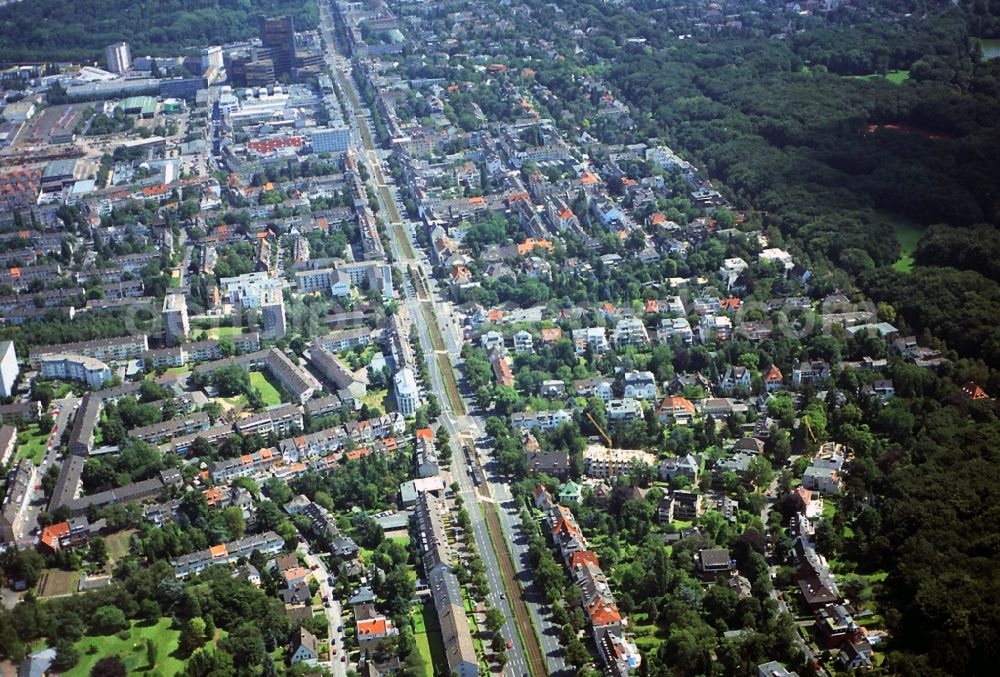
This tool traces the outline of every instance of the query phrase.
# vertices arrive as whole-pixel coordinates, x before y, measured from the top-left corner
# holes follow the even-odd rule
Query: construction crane
[[[818,443],[815,435],[812,428],[808,415],[801,417],[801,421],[807,433],[809,438],[814,444]]]
[[[585,412],[586,416],[591,423],[597,431],[605,441],[608,448],[610,448],[614,446],[611,439],[607,434],[595,420],[589,412]]]

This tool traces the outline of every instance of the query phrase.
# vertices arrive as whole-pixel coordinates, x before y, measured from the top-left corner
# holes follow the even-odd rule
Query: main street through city
[[[504,673],[518,676],[532,674],[537,677],[562,671],[562,663],[546,665],[541,655],[542,650],[554,657],[558,647],[552,652],[543,641],[541,649],[531,622],[514,623],[518,616],[515,604],[523,604],[520,588],[509,589],[501,577],[502,570],[498,557],[510,557],[507,543],[501,535],[492,536],[489,530],[485,511],[493,508],[479,493],[465,467],[463,454],[458,445],[459,433],[456,421],[466,428],[470,425],[463,415],[467,407],[458,392],[454,372],[442,373],[442,367],[453,370],[449,354],[457,357],[460,345],[456,327],[446,319],[445,342],[439,327],[433,324],[439,318],[451,318],[452,314],[439,300],[429,274],[430,268],[425,256],[418,257],[409,234],[398,213],[397,198],[385,180],[381,158],[372,141],[368,115],[361,106],[347,61],[336,52],[330,8],[321,2],[321,28],[325,44],[325,59],[343,92],[360,160],[368,168],[369,184],[375,194],[381,214],[387,217],[391,251],[396,266],[404,275],[405,302],[427,360],[431,383],[424,385],[437,396],[444,412],[442,420],[452,434],[452,469],[471,518],[473,536],[487,573],[489,604],[502,610],[507,621],[501,629],[501,634],[510,647]],[[418,299],[418,284],[429,298]]]
[[[360,141],[361,150],[381,213],[387,216],[390,247],[396,265],[403,273],[406,305],[427,359],[430,383],[425,385],[436,395],[443,411],[442,422],[449,431],[452,445],[452,474],[469,509],[474,536],[488,573],[490,603],[502,609],[509,620],[502,630],[503,637],[512,643],[506,672],[524,675],[532,653],[542,654],[541,665],[531,666],[535,674],[570,674],[563,660],[558,628],[546,613],[544,599],[529,573],[527,543],[520,521],[520,510],[511,494],[509,485],[498,474],[485,441],[485,421],[481,416],[466,414],[472,409],[471,402],[459,391],[451,360],[458,360],[462,343],[462,333],[453,308],[433,279],[427,255],[413,246],[408,227],[399,216],[399,198],[393,185],[385,180],[381,154],[372,141],[368,114],[361,106],[347,61],[335,52],[330,12],[323,4],[322,27],[327,46],[327,60],[343,91],[356,141]],[[486,490],[478,491],[465,463],[461,440],[470,440],[477,452]],[[509,559],[519,590],[506,590],[497,555]],[[495,511],[500,533],[491,536],[486,511]],[[512,604],[524,605],[530,618],[522,610],[520,628],[513,627],[518,614],[513,612]],[[508,593],[518,596],[515,600],[505,599]]]

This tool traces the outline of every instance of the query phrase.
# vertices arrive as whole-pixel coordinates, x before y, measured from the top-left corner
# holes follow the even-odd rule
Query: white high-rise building
[[[399,413],[405,417],[409,417],[414,416],[416,411],[421,405],[420,394],[412,368],[406,367],[396,373],[394,377],[395,394],[397,406]]]
[[[222,48],[218,46],[209,46],[201,51],[201,64],[202,72],[205,73],[212,69],[218,70],[223,68],[224,62]]]
[[[0,343],[0,397],[11,397],[14,393],[15,382],[19,373],[19,369],[14,344],[10,341],[4,341]]]
[[[129,71],[132,66],[132,59],[129,45],[124,42],[119,42],[106,47],[105,52],[107,68],[110,72],[118,74],[123,74]]]

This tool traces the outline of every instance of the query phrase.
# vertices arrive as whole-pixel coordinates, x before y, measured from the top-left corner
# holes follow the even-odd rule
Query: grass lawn
[[[836,513],[836,502],[828,497],[824,501],[823,509],[821,515],[824,519],[832,519]]]
[[[909,70],[892,70],[894,71],[889,71],[884,75],[878,73],[860,76],[851,76],[857,79],[872,81],[870,80],[884,79],[893,84],[900,84],[909,79],[910,75]]]
[[[213,327],[206,330],[210,339],[218,339],[222,337],[240,336],[243,332],[242,327],[231,327],[228,326],[224,327]]]
[[[892,269],[903,272],[911,272],[914,264],[914,260],[913,256],[916,250],[918,242],[924,233],[924,229],[913,224],[900,224],[896,226],[895,236],[901,248],[900,257],[892,266]]]
[[[17,438],[18,446],[16,456],[18,460],[26,458],[30,458],[36,465],[40,465],[44,456],[49,435],[40,433],[37,424],[33,424],[20,431],[19,429]]]
[[[164,373],[174,375],[179,375],[189,373],[191,370],[189,366],[179,366],[177,367],[171,367],[166,369]]]
[[[75,644],[81,655],[79,663],[65,674],[71,677],[89,675],[92,668],[99,659],[108,655],[117,654],[125,664],[128,674],[151,671],[147,662],[145,642],[151,638],[158,648],[158,660],[155,670],[164,675],[178,674],[183,671],[186,661],[176,655],[180,631],[171,628],[171,620],[162,619],[154,625],[133,623],[128,639],[122,640],[117,635],[85,637]]]
[[[444,649],[440,628],[433,605],[428,602],[419,607],[415,607],[411,615],[415,640],[419,651],[425,663],[425,674],[429,677],[447,670],[447,660]]]
[[[260,391],[263,401],[266,406],[280,405],[282,401],[280,393],[277,389],[267,378],[262,372],[256,371],[250,372],[250,382],[252,387]]]
[[[112,560],[118,560],[130,555],[130,550],[129,545],[131,536],[137,531],[134,529],[117,532],[109,536],[105,539]]]
[[[382,411],[385,411],[385,400],[388,393],[388,389],[370,390],[362,399],[362,403],[366,404],[370,407],[376,407]]]
[[[73,386],[70,382],[61,381],[53,384],[53,399],[59,399],[67,396],[73,390]]]
[[[77,592],[78,583],[81,576],[81,572],[75,571],[65,571],[57,569],[49,569],[43,571],[36,587],[36,593],[38,597],[52,597],[72,594]]]

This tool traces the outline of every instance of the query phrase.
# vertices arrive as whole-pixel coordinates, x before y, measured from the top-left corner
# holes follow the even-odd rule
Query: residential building
[[[375,611],[375,607],[370,604],[365,604],[355,607],[356,627],[356,637],[362,652],[374,650],[384,639],[398,635],[399,631],[388,617]]]
[[[630,423],[642,417],[642,407],[639,401],[631,398],[624,398],[620,399],[612,399],[606,403],[606,414],[608,421],[619,421],[623,423]]]
[[[17,428],[12,425],[4,425],[0,427],[0,467],[4,466],[12,459],[17,446]]]
[[[285,307],[282,293],[280,289],[269,289],[262,293],[260,301],[260,308],[263,332],[264,337],[270,339],[276,339],[284,337],[287,331]]]
[[[694,334],[689,321],[682,316],[677,318],[662,318],[657,329],[657,339],[661,342],[666,342],[675,336],[685,343],[689,345],[693,343]]]
[[[694,491],[676,490],[671,493],[670,497],[672,504],[672,519],[682,521],[692,521],[701,515],[703,510],[702,501],[702,495]]]
[[[172,293],[165,296],[161,313],[165,340],[168,345],[175,345],[183,343],[188,339],[190,331],[186,299],[182,293]]]
[[[646,451],[614,448],[608,448],[601,445],[593,444],[587,447],[583,456],[585,474],[590,477],[601,479],[609,479],[628,472],[634,462],[656,467],[656,456]]]
[[[814,465],[806,469],[802,477],[802,487],[825,494],[839,494],[841,489],[841,476],[838,470],[831,468]]]
[[[732,393],[739,389],[748,390],[751,384],[752,376],[750,370],[745,367],[739,366],[730,366],[723,376],[720,385],[720,389],[726,393]]]
[[[303,426],[303,418],[301,410],[293,405],[288,404],[241,419],[236,422],[236,431],[244,437],[253,433],[266,435],[272,432],[279,435],[286,435],[294,429],[301,430]]]
[[[558,409],[533,412],[514,412],[510,418],[512,428],[520,432],[530,432],[536,430],[546,431],[554,429],[565,423],[572,422],[572,414],[567,409]]]
[[[729,550],[722,548],[700,550],[695,556],[695,568],[698,573],[703,579],[710,580],[714,579],[718,574],[730,574],[735,568],[730,556]]]
[[[15,348],[12,341],[2,341],[0,344],[0,397],[5,398],[14,396],[15,390],[15,383],[19,374],[19,368]]]
[[[693,421],[695,413],[695,407],[687,398],[671,396],[673,397],[665,397],[656,408],[656,414],[661,423],[677,425],[688,425]]]
[[[301,663],[309,665],[316,665],[319,657],[318,650],[318,642],[316,637],[310,632],[303,627],[299,627],[298,631],[293,637],[293,641],[289,648],[290,654],[289,661],[292,666]]]
[[[258,271],[237,276],[221,278],[219,282],[220,293],[227,302],[245,309],[260,307],[267,291],[281,291],[281,280],[271,277],[267,271]]]
[[[0,542],[13,545],[20,536],[22,525],[30,499],[32,490],[35,484],[36,470],[35,463],[30,459],[24,458],[10,472],[6,480],[6,488],[3,501],[0,505]]]
[[[771,392],[779,390],[783,387],[783,375],[777,365],[772,364],[763,377],[763,381],[767,392]]]
[[[208,429],[211,421],[207,413],[200,411],[187,416],[182,415],[172,419],[151,425],[134,428],[128,432],[129,437],[154,444],[177,436],[194,434],[195,432]]]
[[[796,672],[789,671],[780,663],[776,661],[773,661],[759,665],[758,666],[758,677],[799,677]]]
[[[700,471],[700,464],[697,458],[692,454],[688,454],[682,457],[673,457],[662,460],[659,465],[659,474],[661,479],[665,481],[670,481],[677,477],[686,477],[693,484],[697,483],[698,478]]]
[[[111,371],[107,364],[98,359],[81,355],[53,354],[42,357],[40,374],[42,378],[78,381],[85,384],[93,389],[99,389],[112,378]]]
[[[716,315],[709,313],[702,316],[699,326],[699,337],[702,343],[708,343],[714,341],[726,341],[733,338],[733,327],[731,318],[725,315]]]
[[[198,573],[210,566],[218,564],[228,565],[235,562],[241,558],[248,558],[254,551],[258,551],[265,555],[274,554],[281,551],[284,547],[284,539],[271,530],[262,534],[253,535],[231,542],[218,545],[171,560],[177,578],[183,578],[191,574]]]
[[[432,430],[429,428],[423,428],[415,431],[416,459],[417,475],[420,477],[430,477],[438,475],[441,469],[441,465]]]
[[[134,336],[128,336],[64,344],[44,346],[32,349],[29,353],[29,361],[34,369],[40,368],[41,358],[46,355],[59,354],[82,355],[95,358],[107,362],[140,359],[149,349],[147,335],[142,334]]]
[[[824,360],[810,360],[803,362],[798,362],[793,365],[792,378],[792,382],[797,385],[802,385],[810,383],[817,383],[829,378],[831,373],[829,366]]]
[[[445,484],[444,479],[439,475],[434,476],[414,479],[400,484],[400,502],[405,508],[413,505],[417,502],[421,495],[429,492],[436,494],[443,492],[445,488]]]
[[[533,345],[533,337],[531,333],[525,330],[520,330],[514,334],[513,343],[515,353],[530,353],[534,352]]]
[[[214,482],[222,484],[238,477],[251,476],[267,471],[282,459],[272,448],[266,448],[250,454],[246,454],[235,458],[215,462],[208,466],[209,474]]]
[[[599,355],[608,351],[610,347],[604,327],[591,327],[573,330],[572,337],[576,354],[583,355],[589,349],[595,354]]]
[[[466,615],[460,586],[452,568],[451,551],[442,516],[448,511],[444,502],[431,494],[424,493],[418,499],[413,512],[414,522],[428,584],[442,631],[442,636],[449,673],[465,677],[475,677],[479,674],[478,661],[468,619]]]
[[[648,332],[643,322],[637,318],[632,317],[620,319],[612,333],[611,342],[619,349],[628,346],[644,346],[649,344],[649,337]]]
[[[532,474],[542,474],[561,479],[566,477],[569,472],[569,455],[567,451],[561,450],[544,451],[540,450],[530,451],[526,450],[526,463],[528,472]]]
[[[631,398],[639,400],[651,400],[656,398],[656,383],[654,375],[649,371],[633,371],[625,373],[623,380],[624,384],[624,394],[626,398]]]
[[[422,405],[419,389],[417,385],[413,370],[409,367],[405,367],[396,373],[394,377],[394,389],[398,411],[405,417],[410,417],[416,414],[416,410]]]

